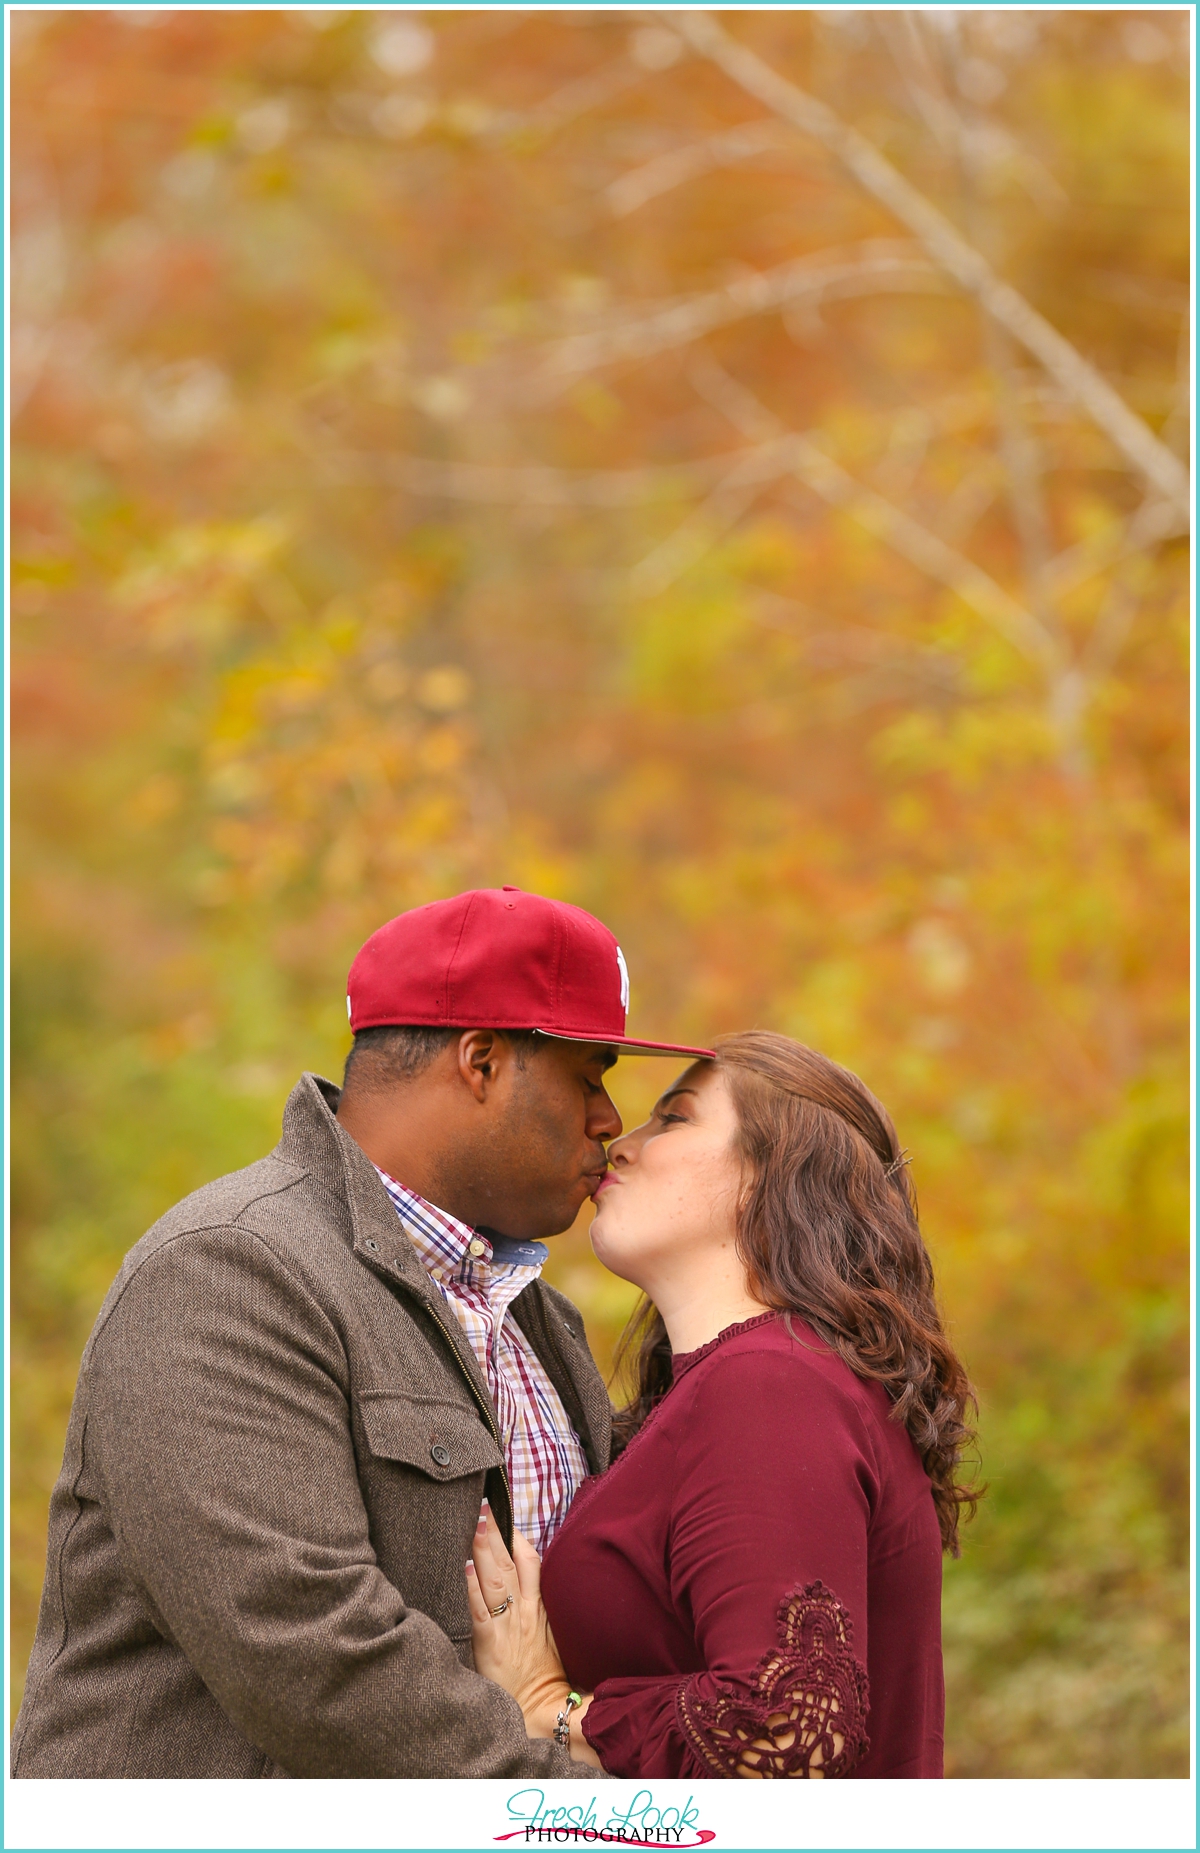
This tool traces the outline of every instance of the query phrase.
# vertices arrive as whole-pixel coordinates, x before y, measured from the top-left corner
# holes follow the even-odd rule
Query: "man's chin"
[[[489,1225],[494,1232],[519,1241],[547,1241],[572,1229],[578,1221],[581,1212],[592,1199],[592,1179],[584,1176],[570,1197],[554,1211],[548,1211],[537,1223],[522,1227]]]
[[[548,1220],[547,1225],[540,1233],[538,1239],[547,1240],[569,1231],[576,1226],[582,1212],[592,1200],[592,1193],[589,1180],[584,1180],[579,1189],[570,1202],[564,1204],[552,1224]]]

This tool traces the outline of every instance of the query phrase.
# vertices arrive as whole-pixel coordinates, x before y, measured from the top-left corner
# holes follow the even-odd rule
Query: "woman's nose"
[[[607,1148],[607,1154],[610,1165],[615,1166],[627,1164],[631,1161],[632,1154],[629,1149],[630,1141],[629,1134],[611,1141]]]

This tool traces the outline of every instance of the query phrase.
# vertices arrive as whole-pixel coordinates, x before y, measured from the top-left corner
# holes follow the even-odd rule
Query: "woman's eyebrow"
[[[684,1094],[695,1095],[695,1090],[689,1087],[679,1087],[668,1092],[661,1096],[658,1105],[661,1106],[667,1102]]]

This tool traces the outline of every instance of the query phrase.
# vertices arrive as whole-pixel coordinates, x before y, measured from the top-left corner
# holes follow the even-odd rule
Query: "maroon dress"
[[[553,1632],[570,1680],[595,1695],[581,1725],[606,1770],[620,1777],[790,1777],[933,1778],[942,1776],[944,1694],[940,1642],[941,1545],[931,1486],[905,1428],[891,1420],[883,1387],[860,1380],[801,1320],[768,1313],[727,1329],[703,1348],[674,1358],[672,1387],[611,1469],[585,1483],[543,1561],[542,1588]]]

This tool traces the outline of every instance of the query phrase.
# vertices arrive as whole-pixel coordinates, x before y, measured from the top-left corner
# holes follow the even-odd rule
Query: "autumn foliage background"
[[[401,908],[469,886],[510,882],[582,903],[615,928],[631,968],[635,1031],[691,1039],[757,1024],[802,1037],[858,1071],[891,1107],[909,1149],[948,1320],[979,1386],[985,1502],[947,1579],[948,1773],[960,1776],[1170,1776],[1187,1774],[1187,521],[1170,483],[1187,451],[1188,15],[1137,11],[731,11],[707,48],[657,13],[273,11],[13,13],[14,441],[13,1622],[18,1696],[41,1587],[46,1513],[82,1343],[124,1250],[180,1194],[268,1150],[298,1071],[337,1073],[347,1045],[342,976],[361,938]],[[859,132],[1060,332],[1148,434],[1149,471],[1088,403],[959,284],[836,151],[722,66],[730,39]],[[596,1267],[582,1227],[559,1239],[549,1271],[581,1304],[605,1360],[632,1298]],[[617,1103],[638,1118],[671,1069],[630,1060],[616,1071]]]

